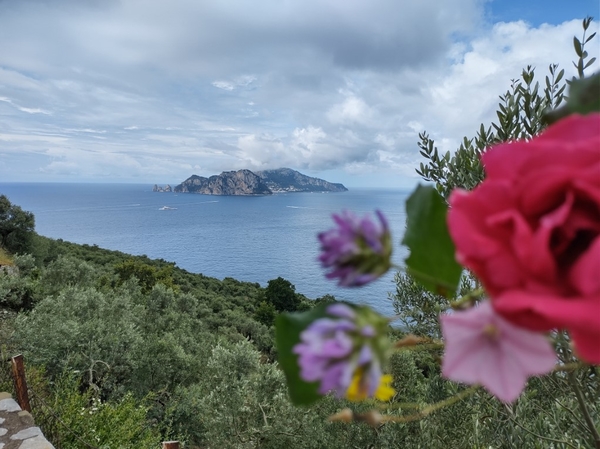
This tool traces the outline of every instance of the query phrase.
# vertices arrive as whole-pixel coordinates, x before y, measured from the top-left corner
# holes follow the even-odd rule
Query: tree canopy
[[[35,221],[33,213],[25,211],[19,206],[13,205],[6,195],[0,195],[0,245],[12,253],[26,253],[30,248],[35,226]]]

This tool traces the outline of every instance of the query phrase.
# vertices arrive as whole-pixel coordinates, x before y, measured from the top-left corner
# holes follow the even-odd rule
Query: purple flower
[[[293,351],[297,355],[300,368],[300,377],[307,382],[319,382],[319,394],[326,394],[332,390],[338,398],[346,395],[351,384],[357,377],[368,396],[373,396],[380,384],[382,373],[381,366],[389,347],[389,343],[386,336],[387,320],[366,307],[353,307],[340,303],[327,306],[328,317],[318,319],[311,323],[300,335],[300,342],[294,346]]]
[[[341,215],[333,214],[337,227],[318,235],[321,246],[321,252],[319,259],[323,267],[331,269],[325,276],[330,279],[338,279],[338,285],[351,287],[364,285],[376,279],[388,271],[391,265],[391,258],[392,250],[391,237],[387,221],[380,211],[375,211],[380,223],[373,222],[368,216],[361,218],[345,210]]]
[[[442,365],[442,372],[445,377],[451,380],[468,384],[480,384],[501,401],[508,403],[516,400],[524,388],[528,377],[546,374],[554,368],[556,361],[556,356],[550,343],[543,334],[518,327],[496,314],[490,302],[486,301],[478,306],[464,311],[441,316],[441,327],[445,342],[445,352]]]

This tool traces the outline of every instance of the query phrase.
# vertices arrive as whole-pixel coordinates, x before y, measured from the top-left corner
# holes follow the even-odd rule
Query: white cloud
[[[215,87],[223,90],[230,91],[234,90],[235,86],[233,83],[226,81],[215,81],[211,84]]]
[[[359,124],[360,125],[369,125],[374,114],[372,109],[366,104],[364,100],[353,95],[350,95],[342,101],[344,102],[335,105],[330,108],[327,114],[327,118],[334,124],[348,126]]]
[[[499,102],[499,95],[503,95],[510,87],[511,80],[519,78],[523,68],[529,65],[535,67],[536,79],[543,89],[545,76],[549,75],[548,65],[559,62],[560,67],[565,69],[566,76],[570,77],[576,74],[571,61],[576,58],[572,45],[573,35],[581,35],[581,21],[573,20],[557,26],[543,25],[537,28],[532,27],[524,22],[500,23],[493,26],[490,32],[473,40],[468,49],[464,49],[460,60],[456,61],[443,76],[429,78],[424,100],[432,107],[427,108],[420,122],[425,124],[440,140],[440,144],[448,150],[455,149],[464,135],[470,137],[474,135],[480,122],[488,125],[497,119],[495,112]],[[599,66],[597,61],[587,72],[592,74]],[[599,50],[596,42],[591,49]],[[598,25],[594,23],[594,29],[598,30]]]
[[[64,137],[53,136],[47,135],[25,134],[14,134],[0,133],[0,141],[17,143],[16,142],[43,143],[58,143],[63,142],[69,140]],[[3,147],[3,151],[10,151],[10,147],[4,148]],[[18,151],[17,149],[12,151]]]
[[[4,97],[0,97],[0,101],[6,103],[10,104],[12,106],[22,112],[25,112],[31,114],[40,114],[51,115],[51,112],[38,108],[30,108],[21,106],[17,104],[12,100],[10,98]]]

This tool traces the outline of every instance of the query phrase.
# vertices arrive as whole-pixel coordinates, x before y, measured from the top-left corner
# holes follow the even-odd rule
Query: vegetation
[[[8,198],[4,195],[0,195],[0,246],[12,253],[22,252],[26,252],[30,249],[31,239],[34,229],[35,223],[33,214],[22,210],[19,206],[11,204]]]
[[[0,247],[0,265],[5,266],[10,266],[14,263],[12,263],[12,258],[4,249]]]

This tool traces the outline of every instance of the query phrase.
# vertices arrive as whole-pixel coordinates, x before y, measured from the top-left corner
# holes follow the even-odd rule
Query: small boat
[[[178,209],[174,207],[164,206],[159,209],[160,210],[175,210]]]

